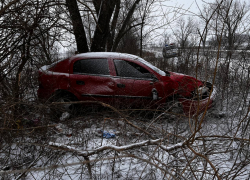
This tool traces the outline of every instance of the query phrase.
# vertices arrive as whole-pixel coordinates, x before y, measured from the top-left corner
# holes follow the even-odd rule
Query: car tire
[[[78,104],[69,103],[72,102],[77,101],[77,98],[70,94],[64,93],[57,93],[52,99],[52,103],[53,105],[51,110],[53,114],[56,118],[60,118],[62,114],[63,113],[67,112],[68,113],[71,115],[75,115],[78,109]]]

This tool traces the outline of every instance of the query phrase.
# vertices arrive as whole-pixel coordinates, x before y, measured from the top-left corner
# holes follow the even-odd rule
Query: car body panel
[[[170,72],[170,78],[175,82],[175,86],[174,89],[176,90],[176,94],[177,93],[184,97],[190,97],[192,92],[197,88],[201,86],[202,86],[203,83],[200,81],[192,77],[182,74],[178,73]]]
[[[164,84],[159,83],[158,79],[157,78],[158,74],[157,74],[153,71],[149,67],[142,63],[134,60],[135,59],[130,59],[114,58],[114,66],[116,70],[116,78],[115,79],[117,87],[116,96],[118,99],[116,100],[124,103],[124,102],[132,105],[140,105],[142,104],[147,105],[145,104],[149,105],[151,104],[153,95],[152,94],[153,89],[158,89],[161,96],[165,95],[164,94],[163,88],[162,85]],[[117,70],[115,66],[115,61],[121,61],[119,60],[124,61],[131,63],[135,63],[141,67],[145,71],[146,71],[152,75],[148,77],[131,77],[127,76],[123,77],[118,74],[117,75]]]
[[[40,69],[39,74],[39,82],[38,97],[41,99],[46,99],[50,98],[55,91],[59,89],[64,90],[69,90],[69,73],[65,73],[57,72],[50,71],[44,67],[44,69]]]
[[[190,116],[197,115],[205,111],[206,110],[210,109],[214,105],[217,92],[216,88],[214,86],[213,91],[209,97],[205,99],[199,99],[195,101],[191,99],[183,98],[177,99],[181,102],[185,115]]]
[[[109,76],[102,76],[86,75],[74,74],[70,74],[69,78],[70,84],[70,91],[77,96],[78,99],[87,100],[93,100],[106,102],[110,101],[106,98],[111,98],[113,97],[115,92],[115,88],[113,79]]]

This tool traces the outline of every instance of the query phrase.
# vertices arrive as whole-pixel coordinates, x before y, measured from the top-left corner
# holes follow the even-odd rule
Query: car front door
[[[145,68],[138,64],[134,62],[123,60],[115,59],[114,62],[115,67],[116,71],[116,78],[114,78],[116,86],[117,86],[115,93],[116,100],[122,104],[122,105],[131,106],[137,106],[141,105],[145,106],[150,105],[153,101],[154,100],[158,100],[162,92],[162,86],[156,77]]]

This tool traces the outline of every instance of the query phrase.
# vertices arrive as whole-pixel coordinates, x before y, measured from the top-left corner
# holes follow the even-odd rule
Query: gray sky
[[[192,12],[196,13],[200,12],[199,11],[197,7],[197,5],[201,8],[202,8],[202,4],[203,4],[202,0],[170,0],[165,3],[172,5],[170,6],[174,6],[183,7],[181,8],[186,9]],[[205,0],[205,2],[211,2],[211,0]]]
[[[164,14],[169,17],[167,18],[162,18],[166,21],[160,23],[164,24],[165,22],[166,26],[163,26],[155,31],[155,34],[152,34],[152,39],[149,40],[149,42],[159,42],[165,37],[163,37],[165,33],[169,34],[173,33],[174,27],[176,21],[179,17],[183,17],[184,15],[191,16],[189,15],[194,15],[199,13],[199,10],[198,5],[202,10],[202,5],[207,2],[213,2],[216,0],[165,0],[163,4],[164,4],[165,8],[165,11],[162,9],[163,10],[159,13],[164,12],[166,13]],[[177,9],[179,8],[183,10],[180,11],[176,14],[173,12],[169,14],[166,12],[173,10],[173,9]],[[156,27],[158,25],[157,23]]]

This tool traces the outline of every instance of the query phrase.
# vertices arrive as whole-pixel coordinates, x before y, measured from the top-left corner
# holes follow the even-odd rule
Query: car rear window
[[[85,59],[83,60],[79,60],[74,63],[73,69],[73,73],[76,74],[92,74],[105,75],[109,75],[108,59]]]

